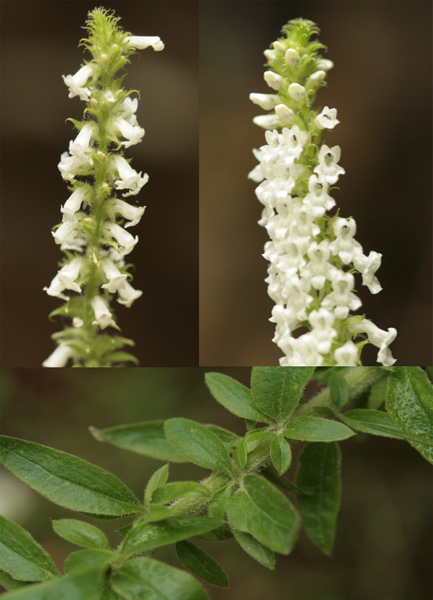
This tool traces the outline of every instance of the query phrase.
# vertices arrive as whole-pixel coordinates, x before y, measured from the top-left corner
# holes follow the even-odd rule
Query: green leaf
[[[239,441],[233,448],[233,457],[236,463],[240,468],[240,469],[244,469],[247,463],[247,449],[246,442],[245,438]]]
[[[302,395],[304,388],[314,373],[314,367],[254,367],[252,371],[251,384],[251,392],[253,401],[255,405],[259,410],[280,423],[288,419],[296,407]]]
[[[0,462],[19,478],[42,495],[61,506],[77,511],[95,514],[117,516],[135,513],[140,510],[139,502],[126,486],[116,477],[110,473],[75,456],[34,443],[0,435]]]
[[[386,391],[388,383],[388,373],[384,376],[373,384],[370,391],[368,399],[368,409],[378,409],[384,404],[385,400]]]
[[[150,558],[135,558],[128,561],[112,576],[112,588],[125,600],[208,600],[208,595],[198,581],[191,574]]]
[[[58,574],[57,570],[51,558],[26,530],[5,518],[0,515],[0,569],[7,571],[13,578],[22,581],[42,581],[50,578]]]
[[[213,397],[224,407],[237,416],[254,421],[264,422],[268,421],[267,417],[256,408],[253,402],[250,390],[239,382],[228,376],[220,373],[206,373],[205,378],[206,383]]]
[[[284,477],[277,475],[273,469],[269,468],[265,468],[261,473],[267,480],[289,493],[300,495],[306,493],[306,492],[293,483],[289,481]]]
[[[200,516],[190,516],[188,517],[174,517],[159,521],[150,523],[144,522],[131,529],[124,540],[122,551],[126,553],[137,553],[183,540],[196,535],[210,531],[222,525],[223,521],[217,519]]]
[[[148,482],[145,490],[144,501],[145,506],[149,507],[152,500],[152,496],[155,490],[165,484],[168,478],[169,470],[169,465],[168,463],[153,473]]]
[[[93,436],[99,441],[106,441],[120,448],[132,451],[138,454],[161,460],[178,463],[185,462],[184,458],[177,453],[166,440],[164,432],[164,421],[149,421],[135,424],[118,426],[99,430],[93,427],[89,428]]]
[[[241,438],[238,435],[222,427],[212,424],[205,424],[206,428],[217,436],[224,444],[229,446],[233,443],[237,442]]]
[[[194,463],[198,465],[209,469],[231,473],[232,468],[230,459],[226,449],[223,443],[216,435],[212,433],[204,426],[191,420],[183,418],[168,419],[165,424],[165,434],[167,439],[179,454]]]
[[[7,591],[12,590],[18,589],[32,584],[32,582],[25,582],[17,580],[12,577],[6,572],[0,572],[0,583]]]
[[[251,534],[234,529],[233,532],[235,538],[243,550],[250,556],[264,566],[272,570],[275,568],[275,556],[273,552],[254,538]]]
[[[43,583],[22,587],[9,593],[9,600],[96,600],[100,587],[103,573],[101,569],[94,569],[75,574],[70,575],[60,578],[57,577],[49,581]]]
[[[139,360],[135,356],[130,353],[125,352],[121,351],[113,352],[104,355],[103,360],[106,362],[118,363],[131,362],[138,366]]]
[[[224,519],[225,511],[228,500],[233,486],[229,485],[223,488],[216,493],[208,504],[208,516],[211,517]]]
[[[227,576],[221,566],[205,552],[190,542],[184,541],[176,543],[176,552],[179,559],[183,564],[187,568],[203,580],[212,585],[223,588],[227,588],[229,584]]]
[[[336,421],[326,419],[318,417],[306,416],[300,416],[292,419],[288,424],[284,430],[285,437],[302,441],[319,442],[329,442],[343,440],[353,436],[355,433],[345,425]]]
[[[111,587],[105,587],[101,592],[100,596],[97,596],[97,599],[94,600],[123,600],[123,597],[122,597],[115,592]]]
[[[81,550],[70,554],[65,560],[64,567],[65,574],[76,573],[98,567],[106,567],[118,557],[117,553],[113,551],[101,549],[87,549],[85,550]]]
[[[155,490],[152,497],[152,502],[159,504],[164,504],[169,503],[179,498],[199,497],[202,498],[210,498],[211,494],[207,487],[199,483],[191,481],[183,481],[181,482],[175,482],[167,484]]]
[[[332,404],[339,410],[346,405],[349,400],[349,387],[342,373],[338,371],[334,370],[331,375],[329,379],[329,387],[331,399]]]
[[[270,450],[272,462],[279,474],[281,475],[286,472],[289,468],[291,463],[292,457],[291,449],[289,444],[282,435],[279,435],[273,439],[271,443]]]
[[[298,495],[298,506],[305,529],[311,540],[325,553],[330,555],[335,535],[336,521],[340,503],[340,494],[341,488],[340,477],[341,459],[339,447],[336,443],[311,443],[306,445],[300,456],[296,484],[310,495]]]
[[[84,548],[96,548],[109,549],[109,543],[104,533],[98,528],[88,523],[79,520],[71,519],[61,519],[53,521],[53,529],[62,538]]]
[[[406,440],[406,436],[395,424],[387,412],[369,409],[353,409],[340,415],[340,418],[351,427],[356,430],[365,433],[393,438]]]
[[[227,507],[227,518],[232,529],[251,534],[256,539],[271,549],[284,554],[289,554],[297,538],[299,530],[299,519],[295,509],[288,499],[271,484],[260,476],[254,474],[244,477],[242,489],[229,499]]]
[[[148,512],[145,517],[145,522],[154,522],[162,520],[168,518],[172,516],[171,510],[169,508],[162,505],[155,504],[151,506]]]
[[[433,419],[433,387],[426,373],[420,367],[396,367],[389,377],[386,395],[386,407],[392,419],[401,431],[409,436],[414,436],[426,440],[422,442],[409,441],[429,462],[433,463]]]

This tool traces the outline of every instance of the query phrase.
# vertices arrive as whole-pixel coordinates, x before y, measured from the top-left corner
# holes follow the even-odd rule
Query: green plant
[[[340,442],[361,433],[406,440],[429,461],[433,463],[433,388],[426,371],[418,367],[350,367],[346,368],[280,367],[257,367],[252,370],[251,389],[220,373],[207,373],[206,382],[216,400],[235,415],[245,420],[246,430],[243,437],[216,425],[204,425],[182,417],[91,431],[97,439],[166,463],[149,478],[140,502],[116,476],[75,456],[36,443],[1,436],[0,462],[23,481],[51,501],[94,519],[123,519],[118,528],[120,542],[112,549],[101,528],[79,519],[61,519],[53,522],[54,531],[62,538],[84,548],[67,556],[63,575],[58,572],[51,558],[22,527],[1,517],[0,580],[13,600],[130,600],[143,599],[200,600],[209,597],[203,586],[189,573],[152,557],[158,548],[175,543],[178,559],[187,569],[211,585],[227,587],[229,582],[221,566],[197,545],[196,539],[222,543],[233,536],[243,550],[265,567],[275,568],[275,553],[288,554],[294,546],[302,526],[313,543],[328,556],[332,550],[340,501]],[[169,481],[169,463],[189,462],[211,471],[203,481]],[[300,454],[295,477],[285,478],[285,472],[291,472],[291,448],[298,443],[305,444]],[[313,380],[323,388],[308,401],[303,398],[304,387]]]

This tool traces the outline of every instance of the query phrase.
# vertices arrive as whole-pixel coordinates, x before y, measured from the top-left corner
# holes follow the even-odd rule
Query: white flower
[[[113,121],[112,125],[113,129],[119,131],[121,134],[127,141],[122,142],[122,146],[129,147],[135,144],[140,143],[144,135],[144,129],[136,125],[132,125],[126,120],[120,117],[118,117]]]
[[[131,99],[129,95],[120,105],[121,115],[129,124],[133,125],[137,125],[137,121],[135,113],[136,113],[138,106],[138,98]]]
[[[323,358],[318,349],[316,340],[312,333],[306,333],[298,338],[288,337],[279,344],[280,348],[285,352],[286,356],[279,361],[281,366],[320,366],[323,362]]]
[[[125,197],[138,194],[141,188],[147,183],[149,177],[146,173],[142,178],[141,173],[137,173],[122,156],[117,155],[112,158],[112,164],[114,168],[118,173],[119,179],[115,181],[116,189],[128,189],[131,191],[121,196]]]
[[[340,121],[336,118],[337,112],[336,108],[330,109],[326,105],[320,114],[316,118],[314,122],[321,130],[325,128],[329,129],[333,129]]]
[[[114,223],[106,223],[104,227],[111,235],[117,242],[119,246],[119,256],[123,256],[130,253],[133,249],[135,245],[138,241],[138,236],[134,237],[128,232],[120,226]]]
[[[298,102],[300,102],[304,100],[306,96],[306,92],[304,87],[297,83],[292,83],[289,85],[288,92],[289,94],[292,99]]]
[[[327,182],[332,185],[338,180],[340,174],[344,174],[345,170],[337,164],[341,155],[341,150],[339,146],[335,146],[331,149],[327,145],[323,145],[320,150],[318,155],[319,165],[314,168],[314,172],[318,174],[320,178],[324,179]]]
[[[317,68],[326,71],[328,71],[334,67],[334,62],[328,59],[322,58],[317,64]]]
[[[126,280],[118,290],[119,298],[117,301],[121,304],[123,304],[129,308],[135,300],[140,297],[143,293],[142,291],[134,289]]]
[[[371,250],[368,257],[361,253],[354,255],[353,262],[355,267],[362,275],[363,284],[367,286],[372,294],[376,294],[382,290],[382,287],[374,274],[377,271],[381,264],[381,254]]]
[[[57,297],[67,300],[70,299],[62,293],[66,288],[81,294],[81,288],[76,282],[76,281],[84,265],[84,261],[81,257],[77,257],[61,268],[57,274],[53,279],[49,287],[44,289],[48,295]]]
[[[257,116],[253,118],[253,122],[264,129],[273,129],[282,125],[280,121],[276,114],[269,114],[267,115],[263,115]]]
[[[75,190],[65,203],[63,207],[61,207],[61,212],[67,215],[72,216],[79,211],[83,202],[87,202],[92,194],[92,188],[84,184]]]
[[[337,331],[332,327],[335,317],[333,313],[321,307],[319,310],[315,310],[310,313],[308,317],[309,322],[312,327],[311,335],[316,339],[318,351],[322,354],[328,354],[332,345],[332,341],[337,335]]]
[[[355,256],[358,254],[362,254],[362,247],[354,238],[356,231],[356,221],[352,218],[347,219],[341,218],[336,218],[333,223],[333,229],[336,236],[336,239],[332,241],[330,245],[332,253],[338,255],[344,264],[348,264],[353,261]]]
[[[326,72],[323,70],[319,70],[315,72],[309,77],[309,82],[317,83],[321,83],[325,78],[326,76]]]
[[[74,356],[74,352],[72,348],[66,343],[60,343],[57,347],[53,352],[43,363],[43,367],[60,368],[65,367],[69,359]]]
[[[264,74],[264,78],[269,87],[273,89],[278,91],[280,88],[284,80],[281,76],[277,74],[272,71],[265,71]]]
[[[130,36],[126,38],[127,43],[137,49],[145,49],[152,46],[155,51],[160,51],[164,49],[164,44],[161,40],[159,36]]]
[[[111,313],[108,307],[107,303],[105,299],[99,296],[93,296],[95,297],[91,300],[91,304],[94,311],[95,319],[92,324],[97,325],[102,329],[104,329],[109,326],[116,326]]]
[[[364,318],[362,321],[351,324],[352,330],[357,333],[366,333],[370,343],[371,343],[380,349],[377,358],[377,360],[385,366],[392,366],[396,361],[393,357],[388,347],[394,340],[397,334],[397,330],[394,328],[390,328],[386,331],[382,330],[372,322]]]
[[[322,217],[326,211],[329,210],[335,206],[335,202],[332,197],[327,194],[328,184],[326,181],[319,179],[317,175],[314,174],[309,177],[308,188],[310,193],[305,196],[303,201],[305,205],[310,206],[316,217]]]
[[[275,108],[275,112],[278,117],[280,121],[286,124],[290,124],[294,121],[295,117],[295,114],[293,110],[288,107],[284,104],[278,104]]]
[[[252,102],[260,107],[265,110],[270,110],[274,108],[278,104],[279,100],[279,96],[276,94],[270,94],[252,93],[248,96]]]
[[[343,345],[335,350],[334,355],[336,362],[336,366],[356,366],[358,358],[358,350],[356,345],[352,341],[348,341]]]
[[[65,249],[81,251],[86,242],[84,238],[80,237],[81,229],[81,222],[73,216],[68,218],[68,215],[64,215],[64,221],[52,234],[56,243],[61,245],[61,249]]]
[[[123,217],[129,221],[124,225],[126,228],[134,226],[139,223],[144,212],[146,207],[134,206],[126,202],[119,199],[117,199],[112,202],[110,202],[107,208],[109,215],[114,216],[115,214],[119,214]]]
[[[290,48],[286,51],[285,56],[285,60],[286,64],[292,67],[297,65],[299,63],[300,59],[298,52],[294,48]]]
[[[93,66],[89,64],[80,68],[75,75],[62,76],[65,83],[69,89],[69,93],[68,97],[72,98],[78,95],[81,100],[86,101],[90,98],[91,93],[90,90],[84,87],[89,79],[93,72]]]
[[[101,262],[101,267],[104,274],[108,282],[102,285],[101,287],[108,290],[109,293],[114,293],[126,282],[127,278],[127,274],[122,274],[112,260],[108,258],[104,258]]]
[[[346,319],[350,310],[356,311],[362,304],[359,298],[352,292],[355,282],[353,274],[344,272],[336,269],[331,276],[331,282],[333,291],[326,296],[322,303],[323,307],[334,311],[335,316],[340,319]]]
[[[92,163],[92,158],[88,155],[91,150],[91,142],[95,133],[95,125],[92,123],[86,123],[80,131],[75,140],[71,141],[69,144],[69,152],[64,152],[61,156],[61,160],[58,167],[64,179],[73,179],[76,172],[79,172],[83,168],[88,168]]]

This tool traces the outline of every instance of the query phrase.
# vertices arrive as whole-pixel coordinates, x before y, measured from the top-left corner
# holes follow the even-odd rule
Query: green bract
[[[203,425],[184,417],[93,431],[96,438],[136,452],[138,461],[146,456],[176,463],[183,460],[208,470],[203,480],[169,481],[169,463],[164,464],[152,474],[145,486],[142,505],[121,481],[108,472],[70,454],[38,444],[0,435],[0,462],[14,474],[54,503],[93,518],[126,518],[116,530],[122,539],[113,549],[101,528],[77,518],[56,519],[52,527],[60,537],[83,548],[69,553],[61,576],[49,556],[21,526],[0,517],[0,580],[13,600],[139,600],[204,600],[209,597],[203,586],[190,574],[149,557],[160,548],[174,544],[181,565],[208,584],[224,588],[229,584],[223,568],[199,545],[213,542],[221,544],[231,538],[253,559],[270,570],[276,567],[275,553],[290,554],[302,529],[319,549],[329,556],[336,536],[341,493],[341,445],[358,432],[409,441],[427,460],[432,460],[433,387],[425,371],[417,367],[385,369],[354,368],[318,370],[281,367],[258,367],[252,370],[251,390],[221,373],[207,374],[207,384],[220,402],[236,416],[242,411],[245,421],[244,433],[234,433],[217,425]],[[303,398],[303,389],[313,380],[304,395],[319,385],[320,391],[311,399]],[[260,423],[250,420],[254,410],[260,417]],[[292,468],[292,449],[296,458]]]

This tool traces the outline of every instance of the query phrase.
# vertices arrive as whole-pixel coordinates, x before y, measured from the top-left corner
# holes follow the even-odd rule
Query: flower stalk
[[[112,333],[112,329],[120,331],[111,304],[116,295],[117,302],[128,307],[143,294],[131,285],[130,265],[125,264],[125,258],[133,249],[139,238],[126,229],[138,224],[144,212],[144,207],[137,206],[124,198],[136,196],[149,179],[148,175],[134,170],[123,155],[123,149],[140,142],[145,134],[136,119],[138,100],[122,87],[123,77],[118,74],[137,50],[151,47],[158,52],[165,47],[158,36],[133,36],[118,27],[118,18],[103,8],[97,8],[90,12],[86,26],[88,37],[80,41],[92,57],[73,75],[62,76],[72,98],[77,97],[86,103],[82,122],[70,119],[78,131],[76,138],[69,143],[69,151],[62,154],[58,168],[70,191],[70,195],[61,209],[63,220],[53,231],[54,239],[65,255],[57,274],[45,290],[49,295],[65,300],[64,305],[52,312],[50,316],[61,315],[67,322],[63,330],[53,335],[58,346],[42,365],[46,367],[65,367],[71,362],[73,366],[96,367],[119,366],[129,362],[137,363],[137,359],[123,348],[134,345],[133,341]]]
[[[382,330],[362,315],[354,315],[363,304],[355,291],[355,275],[360,274],[364,285],[375,295],[382,289],[375,274],[381,263],[381,254],[372,251],[366,256],[360,243],[355,240],[356,224],[354,219],[341,217],[338,210],[329,213],[336,205],[330,193],[345,169],[339,165],[341,148],[320,143],[324,129],[331,130],[339,123],[336,108],[312,109],[318,90],[325,85],[327,73],[333,66],[332,61],[323,58],[319,52],[326,47],[312,37],[319,32],[317,26],[309,20],[297,19],[289,22],[283,29],[284,36],[272,44],[272,48],[265,51],[268,67],[263,76],[273,93],[267,94],[252,93],[249,98],[269,114],[254,117],[253,122],[266,130],[266,144],[254,152],[259,164],[249,173],[249,178],[258,183],[255,194],[264,207],[259,224],[266,228],[271,239],[265,246],[264,257],[270,263],[267,280],[269,295],[275,303],[270,320],[276,324],[274,341],[285,354],[280,360],[282,366],[361,366],[361,350],[368,342],[379,348],[377,361],[388,367],[396,362],[388,347],[397,335],[396,329]]]

